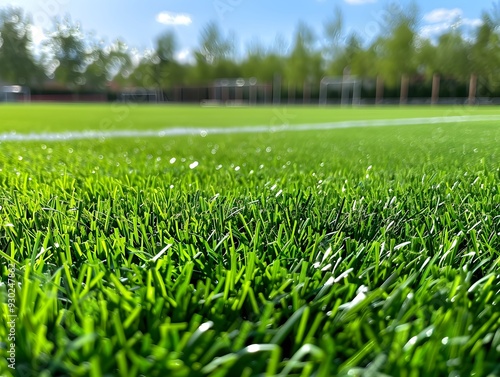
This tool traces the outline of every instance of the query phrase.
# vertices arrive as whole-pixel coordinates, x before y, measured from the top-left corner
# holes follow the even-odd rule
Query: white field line
[[[196,128],[188,127],[182,128],[178,127],[159,130],[123,130],[62,132],[28,133],[0,133],[0,142],[5,141],[60,141],[90,139],[153,137],[160,137],[190,135],[202,135],[252,133],[259,133],[293,131],[328,130],[348,128],[364,127],[400,126],[430,124],[461,123],[487,121],[500,121],[500,115],[475,115],[471,116],[427,117],[413,118],[387,119],[346,121],[326,123],[318,123],[275,126],[267,126],[263,125],[220,128],[222,127]]]

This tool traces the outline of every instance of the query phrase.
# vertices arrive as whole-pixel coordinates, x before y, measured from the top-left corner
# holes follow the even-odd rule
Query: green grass
[[[399,376],[500,375],[500,182],[499,121],[470,123],[273,133],[45,142],[1,142],[0,147],[0,244],[1,270],[0,375],[10,375],[5,358],[7,329],[7,261],[16,263],[16,374],[24,376],[140,376],[252,376],[256,375],[315,376],[346,375]],[[127,120],[107,126],[152,129],[185,124],[195,126],[234,126],[246,124],[275,124],[277,114],[292,114],[291,123],[477,114],[500,114],[496,108],[377,108],[355,109],[279,108],[203,109],[195,107],[171,107],[49,106],[1,106],[2,131],[17,131],[99,129],[100,121],[127,109]]]
[[[456,116],[480,114],[500,114],[496,108],[458,107],[373,107],[359,108],[354,111],[350,109],[334,107],[277,107],[204,108],[199,106],[159,105],[125,105],[107,104],[103,105],[55,104],[47,106],[43,104],[27,105],[0,105],[1,118],[0,132],[18,132],[22,133],[35,132],[58,131],[135,129],[161,129],[174,126],[219,127],[253,125],[270,125],[318,123],[349,120],[386,119],[407,118],[427,116]]]

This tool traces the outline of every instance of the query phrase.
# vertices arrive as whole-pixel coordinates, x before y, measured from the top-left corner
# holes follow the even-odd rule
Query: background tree
[[[12,84],[18,84],[31,86],[43,80],[43,72],[34,56],[31,48],[32,43],[30,29],[30,21],[20,8],[8,8],[4,10],[0,10],[0,79]]]
[[[157,55],[155,50],[146,50],[141,53],[142,57],[130,76],[127,84],[135,87],[146,88],[156,87],[158,85],[158,81],[153,75],[154,69],[155,71],[154,65],[158,64],[160,60]]]
[[[279,33],[275,38],[273,44],[269,47],[265,56],[260,70],[261,72],[262,80],[269,83],[276,79],[280,81],[279,79],[284,75],[286,64],[286,57],[288,53],[289,47],[289,42]]]
[[[183,81],[184,72],[182,66],[177,62],[175,57],[178,47],[177,37],[173,31],[166,31],[156,39],[156,43],[155,56],[151,60],[150,69],[150,73],[152,80],[162,95],[165,89]]]
[[[224,36],[216,23],[212,21],[207,24],[200,33],[200,44],[199,48],[195,53],[197,72],[196,79],[200,82],[204,82],[218,78],[227,77],[238,77],[240,72],[234,60],[235,46],[234,40]]]
[[[85,86],[90,88],[104,90],[108,81],[107,69],[108,59],[108,53],[104,44],[104,41],[101,41],[92,43],[89,53],[87,57],[88,63],[86,67],[84,76],[85,80]]]
[[[285,71],[286,79],[290,84],[301,87],[306,82],[318,82],[323,75],[321,53],[316,47],[316,38],[314,33],[310,27],[304,23],[299,23],[295,35],[291,52],[287,60]]]
[[[106,73],[108,78],[108,80],[112,80],[118,83],[124,83],[133,71],[134,66],[130,52],[129,48],[125,42],[119,39],[113,42],[109,48],[109,51],[107,55]]]
[[[356,32],[345,33],[343,16],[339,8],[335,8],[332,17],[326,21],[321,41],[307,24],[299,23],[290,43],[280,37],[272,47],[255,40],[248,44],[244,54],[238,56],[234,37],[224,34],[215,22],[208,23],[200,33],[199,46],[194,52],[194,62],[180,63],[176,58],[178,43],[174,31],[167,30],[156,38],[153,49],[133,55],[123,40],[107,44],[95,36],[84,35],[79,25],[67,18],[57,23],[43,49],[35,48],[31,34],[30,16],[15,8],[0,9],[0,80],[8,83],[34,86],[43,85],[48,75],[72,90],[80,88],[105,90],[112,80],[115,85],[155,88],[162,93],[173,86],[186,84],[205,85],[217,78],[255,77],[261,82],[289,85],[291,92],[309,82],[317,85],[324,74],[341,76],[348,67],[351,74],[365,78],[377,78],[376,87],[379,94],[384,92],[384,85],[393,96],[402,84],[401,77],[425,78],[427,86],[435,75],[445,79],[449,95],[463,95],[463,90],[477,79],[479,94],[492,97],[500,93],[500,8],[498,3],[483,13],[480,25],[471,34],[465,25],[460,26],[460,18],[451,28],[440,35],[424,38],[420,35],[417,5],[413,3],[407,8],[391,5],[387,9],[381,32],[370,41],[363,40]],[[455,84],[461,91],[452,90]]]
[[[343,75],[346,68],[351,74],[363,76],[367,74],[367,68],[363,60],[365,56],[361,38],[353,31],[346,39],[345,45],[337,47],[337,54],[334,60],[329,64],[328,73],[335,76],[339,76]]]
[[[335,62],[343,52],[343,43],[345,39],[344,30],[344,24],[343,15],[339,7],[336,7],[332,18],[326,21],[323,26],[323,32],[324,36],[323,43],[323,56],[325,60],[327,73],[331,75],[338,74],[336,64]]]
[[[208,64],[213,64],[219,61],[229,59],[235,51],[234,43],[228,38],[224,37],[216,22],[211,21],[207,24],[201,33],[200,48],[200,52]]]
[[[85,84],[85,71],[90,59],[90,51],[87,50],[84,41],[84,37],[79,25],[73,23],[67,18],[56,25],[56,29],[52,34],[49,43],[56,68],[54,74],[56,80],[70,88],[77,88]]]
[[[283,48],[279,46],[274,46],[267,48],[258,40],[254,40],[246,47],[246,55],[241,64],[241,73],[242,77],[255,77],[259,82],[272,83],[275,77],[283,75],[285,65],[285,55],[281,52]]]
[[[463,82],[469,78],[470,74],[470,43],[466,41],[461,33],[458,29],[454,29],[447,32],[438,37],[437,43],[433,44],[430,40],[426,40],[422,41],[418,56],[418,63],[425,72],[427,78],[431,78],[434,74],[438,74],[443,77]]]
[[[85,86],[89,88],[103,90],[112,80],[123,85],[133,71],[133,65],[132,60],[129,54],[127,45],[122,40],[117,40],[110,45],[105,45],[104,41],[95,42],[91,44],[89,54],[87,59],[90,63],[86,66],[84,75],[85,79]]]
[[[491,95],[500,88],[500,81],[498,78],[500,74],[500,36],[499,34],[500,20],[496,13],[483,12],[482,19],[482,25],[477,28],[474,41],[471,47],[470,55],[471,66],[474,74],[478,76],[480,81],[480,88],[484,95]]]
[[[397,86],[400,80],[403,75],[414,75],[417,70],[416,47],[418,19],[418,8],[414,2],[406,9],[393,7],[386,12],[387,16],[385,22],[383,35],[376,42],[377,51],[380,61],[380,71],[386,82],[390,86]]]
[[[267,51],[265,47],[259,40],[255,39],[246,45],[246,55],[241,64],[241,68],[242,76],[247,77],[255,77],[261,81],[265,81],[263,72],[262,68],[267,55]]]
[[[332,18],[326,21],[324,25],[323,55],[325,62],[326,74],[334,76],[341,76],[347,68],[350,73],[361,77],[375,77],[377,73],[373,63],[377,60],[373,49],[364,47],[365,41],[354,31],[346,35],[344,28],[344,23],[342,11],[337,7],[334,11]]]

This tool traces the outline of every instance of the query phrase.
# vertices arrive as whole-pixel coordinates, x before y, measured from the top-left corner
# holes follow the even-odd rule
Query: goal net
[[[256,78],[252,77],[247,79],[241,78],[224,78],[215,80],[213,86],[213,100],[220,103],[231,104],[246,103],[253,104],[257,103],[259,90],[265,89],[263,85],[259,84]]]
[[[346,77],[324,77],[320,83],[320,91],[319,100],[320,104],[325,105],[329,102],[328,98],[334,96],[338,99],[340,99],[340,104],[344,106],[351,104],[354,105],[359,105],[361,102],[361,87],[362,81],[352,76]]]
[[[0,87],[0,102],[31,102],[31,93],[30,88],[17,85],[13,85],[11,86],[4,86]]]
[[[119,98],[122,102],[143,103],[159,103],[159,95],[158,91],[154,90],[136,89],[138,90],[132,90],[126,91],[121,93]]]

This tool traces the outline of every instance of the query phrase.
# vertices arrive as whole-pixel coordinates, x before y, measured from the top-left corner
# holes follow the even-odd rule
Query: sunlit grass
[[[17,278],[17,374],[25,376],[62,375],[175,376],[328,375],[500,375],[500,313],[498,309],[500,248],[500,166],[498,121],[401,127],[365,128],[317,132],[192,136],[157,139],[120,139],[61,142],[2,143],[0,158],[0,254],[3,260],[15,262]],[[264,108],[241,120],[242,124],[269,124],[276,109]],[[380,118],[421,116],[425,109],[386,111]],[[331,108],[329,118],[361,118],[362,114]],[[9,375],[2,346],[1,374]],[[0,339],[6,339],[5,320],[0,325]],[[214,122],[194,116],[192,123]],[[137,113],[145,114],[152,108],[136,108]],[[440,116],[437,110],[428,109],[429,116]],[[7,305],[2,305],[2,316],[7,317]],[[2,280],[8,273],[2,264]],[[6,303],[4,286],[0,295]]]
[[[482,114],[500,114],[496,107],[478,107],[418,106],[408,108],[391,106],[383,107],[359,107],[354,109],[334,107],[304,106],[274,107],[269,106],[249,107],[208,107],[176,105],[100,104],[96,105],[80,104],[35,104],[31,105],[19,104],[1,104],[0,109],[1,120],[0,133],[11,132],[27,133],[31,132],[101,130],[156,130],[168,127],[225,127],[251,125],[280,126],[286,124],[304,124],[351,120],[386,119],[425,117],[460,116]]]

